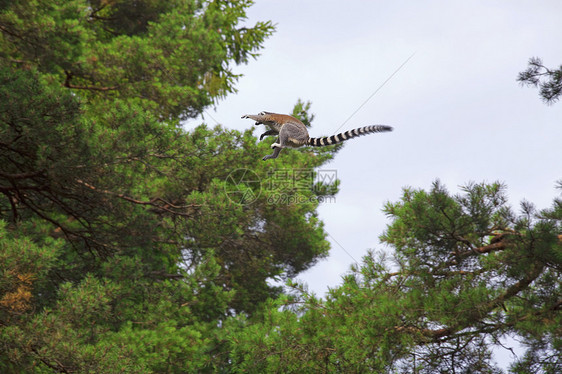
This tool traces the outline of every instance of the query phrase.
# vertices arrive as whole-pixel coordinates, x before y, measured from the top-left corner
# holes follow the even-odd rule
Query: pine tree
[[[270,303],[259,323],[240,321],[245,327],[231,338],[232,361],[241,372],[333,372],[500,373],[492,358],[491,348],[507,336],[518,338],[528,350],[525,356],[513,362],[511,368],[512,373],[533,372],[558,373],[562,368],[561,351],[562,299],[562,200],[556,199],[552,208],[538,212],[528,203],[522,204],[522,213],[516,216],[508,206],[504,187],[500,184],[468,184],[462,194],[453,196],[437,181],[430,191],[406,189],[400,202],[386,204],[385,211],[392,221],[381,239],[395,250],[393,255],[370,253],[323,301],[308,293],[302,285],[295,284],[296,294]]]
[[[203,124],[189,133],[181,127],[181,120],[194,117],[236,88],[235,66],[255,57],[273,28],[270,22],[259,22],[252,26],[244,24],[246,11],[252,1],[122,1],[53,0],[0,2],[0,244],[2,248],[0,270],[0,372],[177,372],[212,371],[226,363],[223,322],[231,315],[253,315],[267,298],[277,296],[281,290],[268,282],[294,276],[327,254],[328,244],[316,211],[318,193],[308,181],[302,189],[276,183],[276,175],[260,159],[269,146],[268,142],[259,143],[251,130],[240,132]],[[332,158],[332,150],[298,150],[284,157],[295,168],[312,170]],[[251,171],[259,183],[228,178],[235,170]],[[254,199],[235,199],[241,191]],[[285,196],[285,204],[273,204],[281,196]]]

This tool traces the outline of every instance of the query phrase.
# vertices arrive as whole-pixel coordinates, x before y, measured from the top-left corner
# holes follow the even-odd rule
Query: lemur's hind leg
[[[277,135],[277,132],[273,130],[269,130],[260,135],[260,142],[265,136],[276,135]]]
[[[272,143],[270,147],[274,150],[272,154],[270,155],[266,155],[263,159],[264,161],[273,158],[273,159],[277,158],[280,152],[285,146],[286,141],[285,139],[285,144],[280,134],[276,141],[277,142]]]
[[[275,147],[273,153],[271,155],[267,155],[263,157],[263,161],[265,161],[269,159],[273,159],[277,158],[279,154],[282,149],[281,147]]]
[[[278,145],[282,147],[299,147],[305,144],[308,139],[308,134],[305,129],[301,129],[298,125],[291,123],[286,123],[281,129],[279,133],[278,142],[279,144],[276,143],[272,144],[272,148]]]

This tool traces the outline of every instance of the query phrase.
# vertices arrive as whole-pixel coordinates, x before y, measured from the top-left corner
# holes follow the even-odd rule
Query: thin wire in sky
[[[339,243],[329,232],[327,232],[328,236],[346,253],[355,263],[359,264],[357,260]]]
[[[216,124],[216,125],[220,125],[219,123],[209,112],[205,110],[204,113],[208,115]],[[203,119],[204,121],[204,117],[202,114]]]
[[[334,131],[334,134],[344,126],[362,107],[374,96],[397,74],[408,62],[416,53],[415,51],[414,53],[409,56],[387,79],[363,102],[341,125]]]

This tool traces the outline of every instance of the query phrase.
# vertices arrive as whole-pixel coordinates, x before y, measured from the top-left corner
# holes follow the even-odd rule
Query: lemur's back
[[[257,115],[246,115],[242,118],[248,118],[252,119],[256,121],[256,125],[263,124],[268,126],[278,134],[281,130],[282,126],[286,124],[293,124],[306,130],[306,126],[302,122],[296,118],[292,116],[284,114],[280,114],[262,111]]]

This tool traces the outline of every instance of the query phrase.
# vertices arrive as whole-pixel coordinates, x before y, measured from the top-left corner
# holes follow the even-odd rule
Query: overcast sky
[[[319,212],[332,245],[330,257],[298,277],[320,296],[329,288],[337,286],[355,259],[359,262],[368,249],[385,250],[378,238],[389,222],[381,210],[385,201],[398,201],[405,186],[428,189],[437,177],[455,194],[466,182],[501,181],[507,185],[511,205],[518,211],[522,198],[534,203],[540,208],[547,208],[559,191],[555,189],[556,181],[562,179],[562,101],[548,107],[539,98],[537,89],[520,86],[516,80],[518,72],[524,70],[530,57],[539,56],[547,67],[556,68],[562,64],[562,0],[508,1],[476,1],[258,0],[248,13],[250,25],[259,20],[272,20],[277,26],[276,33],[267,42],[260,58],[234,70],[244,75],[237,85],[239,92],[227,98],[205,116],[205,122],[213,126],[215,120],[226,127],[244,130],[254,125],[251,121],[239,119],[241,115],[266,111],[289,113],[298,98],[312,101],[312,111],[317,116],[310,131],[312,137],[332,135],[353,112],[386,81],[409,56],[416,54],[337,132],[372,124],[386,124],[394,127],[394,132],[367,136],[351,140],[325,169],[334,169],[342,183],[335,203],[320,205]]]

